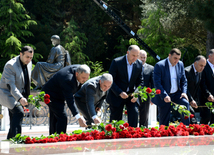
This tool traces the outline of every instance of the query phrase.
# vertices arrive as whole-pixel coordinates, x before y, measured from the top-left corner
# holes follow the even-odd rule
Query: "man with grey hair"
[[[203,106],[205,106],[205,103],[208,102],[214,102],[214,67],[214,49],[211,49],[209,53],[206,65],[202,73],[201,84],[200,83],[201,93],[202,91],[200,98],[200,104]],[[211,110],[206,107],[202,107],[201,109],[200,107],[200,114],[201,118],[200,123],[203,124],[213,124],[214,122],[214,115]]]
[[[206,58],[203,56],[202,55],[198,55],[195,59],[194,63],[191,65],[186,67],[185,69],[185,73],[187,80],[188,85],[187,86],[187,93],[190,105],[190,112],[195,115],[194,109],[192,108],[198,108],[197,102],[198,104],[199,100],[199,92],[200,84],[201,80],[202,72],[206,65]],[[190,119],[190,124],[197,124],[197,121],[195,117],[191,118]]]
[[[56,131],[59,135],[62,132],[66,133],[67,123],[67,115],[64,107],[65,105],[65,100],[67,104],[73,115],[78,120],[81,127],[87,127],[85,120],[80,115],[76,106],[74,102],[74,94],[80,89],[82,84],[88,80],[90,73],[90,68],[86,65],[71,65],[66,67],[65,67],[59,71],[46,83],[42,89],[45,93],[50,95],[50,98],[51,102],[47,105],[49,106],[50,118],[50,124],[49,129],[50,127],[49,133],[50,135],[55,133]]]
[[[129,125],[133,127],[137,127],[138,121],[138,109],[137,98],[134,97],[129,94],[132,94],[135,90],[140,84],[143,88],[142,64],[142,62],[138,59],[139,55],[140,49],[137,45],[132,45],[128,47],[127,54],[123,56],[114,59],[111,64],[109,71],[109,72],[113,77],[113,83],[111,89],[110,89],[106,100],[110,105],[110,112],[111,110],[110,118],[110,122],[113,120],[118,120],[116,121],[122,120],[123,111],[124,105],[126,105]]]
[[[75,94],[75,102],[79,110],[83,116],[86,120],[86,123],[89,127],[93,122],[96,124],[102,123],[96,114],[100,109],[106,97],[107,93],[107,92],[111,86],[113,81],[112,75],[107,73],[105,73],[101,76],[98,76],[91,79],[84,83],[80,90]]]

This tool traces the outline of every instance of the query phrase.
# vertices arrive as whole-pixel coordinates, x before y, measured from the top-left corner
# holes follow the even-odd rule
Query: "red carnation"
[[[190,117],[186,116],[185,115],[184,119],[188,119]]]
[[[127,110],[124,111],[125,115],[127,115]]]
[[[148,87],[146,90],[146,92],[150,94],[152,91],[152,89]]]
[[[194,114],[192,114],[191,113],[190,118],[194,118]]]
[[[156,92],[156,94],[161,94],[161,90],[159,89],[157,89]]]
[[[106,125],[105,129],[108,131],[111,131],[112,130],[112,126],[113,125],[110,124]]]
[[[48,99],[50,98],[49,94],[45,94],[44,97],[45,99],[49,98]]]
[[[122,125],[127,128],[129,126],[129,122],[128,124],[127,122]]]
[[[116,127],[112,128],[112,132],[116,132],[116,128],[114,128]]]
[[[50,99],[46,98],[45,100],[44,98],[44,102],[47,104],[51,103],[50,102]]]

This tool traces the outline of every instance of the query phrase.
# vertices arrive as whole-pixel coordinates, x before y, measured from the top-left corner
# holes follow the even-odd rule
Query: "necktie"
[[[199,75],[197,71],[195,75],[196,75],[196,85],[199,81]]]

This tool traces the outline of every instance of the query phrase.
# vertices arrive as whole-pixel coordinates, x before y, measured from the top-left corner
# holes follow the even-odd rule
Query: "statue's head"
[[[60,37],[58,35],[54,35],[51,37],[52,45],[55,46],[59,44],[60,44]]]

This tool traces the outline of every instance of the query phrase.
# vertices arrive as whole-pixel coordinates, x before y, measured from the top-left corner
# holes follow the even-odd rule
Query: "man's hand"
[[[135,103],[136,102],[138,98],[133,97],[131,100],[132,103]]]
[[[101,120],[97,117],[95,118],[93,119],[95,120],[93,120],[95,124],[100,124],[101,122]]]
[[[82,117],[81,116],[78,120],[80,127],[87,127],[87,125],[85,119]]]
[[[195,100],[192,100],[190,103],[190,105],[194,108],[198,108],[197,103],[196,104]]]
[[[121,98],[123,99],[127,99],[128,97],[127,93],[126,92],[122,92],[120,95]]]
[[[23,106],[28,105],[27,99],[22,97],[19,101],[22,106],[25,107]]]
[[[101,108],[97,107],[95,109],[96,113],[97,112],[101,110]]]
[[[214,102],[214,100],[213,95],[209,95],[210,96],[206,99],[209,100],[207,101]]]
[[[188,102],[189,100],[186,93],[182,93],[180,99],[184,97]]]
[[[151,100],[150,103],[150,105],[153,105],[154,104]]]
[[[167,104],[169,102],[170,104],[171,100],[170,96],[166,96],[164,99],[164,100]]]

